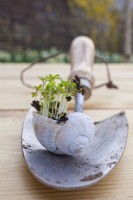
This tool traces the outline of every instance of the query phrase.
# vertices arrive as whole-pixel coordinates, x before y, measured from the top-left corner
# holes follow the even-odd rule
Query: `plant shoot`
[[[35,107],[38,112],[38,114],[43,115],[46,117],[51,118],[60,122],[65,122],[67,119],[66,115],[67,115],[68,102],[75,96],[77,92],[84,94],[84,89],[80,82],[80,80],[77,75],[72,81],[68,80],[69,81],[64,81],[60,76],[59,74],[53,75],[50,74],[44,77],[39,77],[41,84],[37,86],[33,87],[35,88],[35,90],[32,94],[32,96],[34,99],[31,104],[34,108]]]

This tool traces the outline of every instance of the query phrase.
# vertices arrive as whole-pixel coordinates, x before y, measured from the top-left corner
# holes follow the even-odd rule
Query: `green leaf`
[[[34,91],[32,94],[32,97],[36,97],[37,95]]]

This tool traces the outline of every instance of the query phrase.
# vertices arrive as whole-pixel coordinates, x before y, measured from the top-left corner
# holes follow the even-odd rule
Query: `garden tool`
[[[62,190],[74,190],[79,189],[90,186],[96,183],[105,177],[116,165],[119,161],[123,154],[125,147],[127,139],[128,127],[127,119],[124,112],[122,112],[102,121],[94,123],[95,129],[95,135],[94,140],[90,147],[84,154],[76,155],[59,155],[55,153],[51,153],[44,148],[37,139],[34,133],[32,122],[33,115],[32,112],[32,107],[28,112],[24,121],[22,132],[22,150],[25,161],[30,171],[34,177],[42,183],[50,187]],[[78,92],[76,95],[75,112],[83,112],[83,108],[84,100],[88,100],[91,95],[94,87],[93,66],[95,51],[94,42],[89,38],[84,36],[80,36],[73,40],[70,48],[71,66],[71,73],[69,77],[71,80],[77,75],[81,81],[81,82],[84,87],[84,96]],[[111,81],[108,87],[116,87]]]

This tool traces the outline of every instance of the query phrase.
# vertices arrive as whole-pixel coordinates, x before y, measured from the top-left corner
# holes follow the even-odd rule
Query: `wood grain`
[[[27,65],[7,64],[2,64],[0,68],[0,137],[0,200],[19,200],[23,199],[30,200],[57,200],[66,200],[70,199],[77,200],[88,200],[92,199],[101,200],[108,199],[106,200],[119,199],[133,199],[133,125],[133,66],[129,65],[111,65],[111,73],[115,81],[120,87],[119,91],[109,90],[103,88],[94,91],[91,99],[85,103],[85,113],[91,117],[94,121],[98,121],[124,110],[126,111],[127,116],[129,123],[129,136],[125,152],[121,160],[114,170],[104,179],[97,184],[89,188],[76,191],[59,191],[47,187],[38,182],[29,172],[24,162],[21,151],[21,130],[23,121],[31,100],[30,95],[31,90],[22,86],[19,79],[19,75],[22,68]],[[55,73],[59,72],[65,79],[69,73],[69,65],[53,65],[39,65],[34,68],[31,73],[27,73],[27,81],[35,83],[35,75],[42,73],[47,74],[52,72]],[[97,65],[95,71],[95,76],[98,82],[103,81],[105,74],[102,65]],[[69,107],[73,109],[73,102]]]
[[[119,90],[109,89],[105,87],[99,89],[93,90],[93,94],[91,98],[85,102],[84,109],[92,108],[95,109],[108,108],[106,109],[117,108],[129,108],[127,109],[133,108],[133,103],[132,98],[133,100],[132,83],[133,77],[132,68],[132,64],[124,65],[119,65],[112,64],[110,67],[112,76],[115,83],[119,86]],[[29,64],[1,64],[0,67],[0,109],[5,110],[11,109],[14,110],[24,110],[29,108],[32,99],[31,96],[32,89],[27,88],[21,84],[20,79],[20,74],[21,70]],[[54,74],[59,73],[66,80],[70,72],[70,65],[53,64],[55,65],[48,64],[48,65],[41,64],[34,67],[34,68],[26,72],[25,76],[25,80],[30,84],[34,85],[38,83],[37,77],[41,75],[45,75],[50,73]],[[103,64],[96,64],[94,67],[94,75],[97,81],[97,84],[106,81],[106,75],[105,70]],[[69,107],[70,109],[74,108],[74,102],[71,102]]]

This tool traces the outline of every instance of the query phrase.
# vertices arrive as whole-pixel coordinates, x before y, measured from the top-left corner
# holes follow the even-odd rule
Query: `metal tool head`
[[[24,123],[22,131],[22,150],[25,161],[31,173],[42,183],[53,188],[64,190],[69,190],[78,189],[93,185],[105,177],[114,168],[121,158],[124,151],[127,139],[128,126],[126,117],[124,113],[120,113],[109,118],[101,122],[95,123],[95,136],[94,141],[90,149],[85,154],[78,156],[63,156],[51,153],[41,146],[34,134],[32,123],[32,109],[27,114]]]

